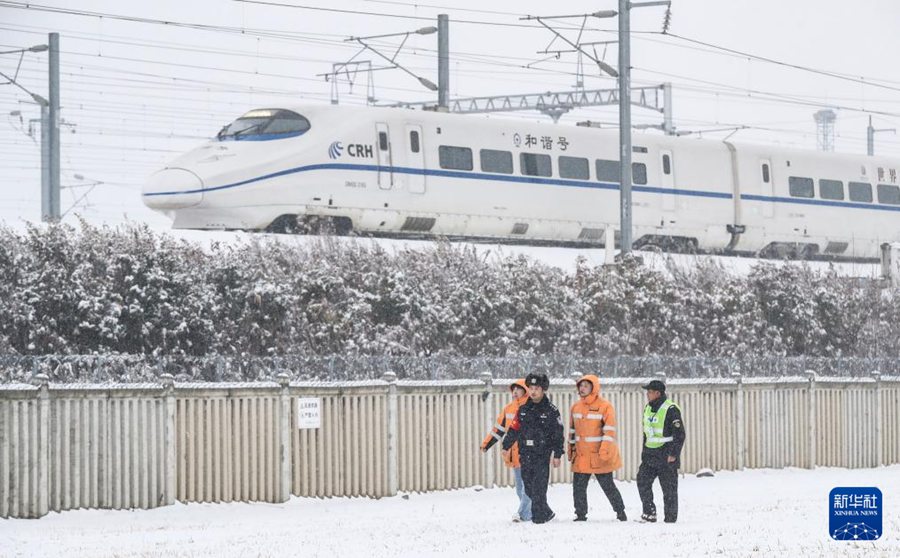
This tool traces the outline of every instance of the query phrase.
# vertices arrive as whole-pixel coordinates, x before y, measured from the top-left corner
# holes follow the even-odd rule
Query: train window
[[[767,163],[763,163],[761,167],[762,171],[762,176],[763,182],[768,184],[770,181],[770,171],[769,166]]]
[[[388,137],[386,132],[378,132],[379,146],[380,151],[387,151],[389,147],[388,141]]]
[[[789,190],[790,196],[795,197],[811,198],[814,197],[814,182],[812,178],[790,176],[789,179]]]
[[[663,169],[664,174],[669,175],[671,174],[671,159],[668,154],[664,154],[662,159]]]
[[[560,156],[558,159],[559,173],[560,177],[564,178],[586,180],[590,180],[589,169],[589,161],[585,158],[581,158],[565,156]]]
[[[844,200],[844,193],[843,182],[841,181],[825,179],[819,179],[819,191],[821,199],[832,200]]]
[[[268,140],[299,136],[310,129],[310,123],[308,119],[292,111],[280,109],[255,109],[243,115],[221,130],[217,135],[218,141],[235,140]]]
[[[878,202],[880,203],[894,205],[900,205],[900,187],[894,185],[882,184],[877,184]]]
[[[648,153],[648,149],[647,147],[639,146],[633,146],[632,148],[632,152],[637,153]]]
[[[632,180],[633,184],[640,185],[647,185],[647,171],[645,163],[632,163]]]
[[[482,149],[480,152],[481,170],[485,172],[508,174],[513,174],[513,160],[511,152],[498,150]]]
[[[617,183],[619,182],[620,166],[618,161],[597,159],[595,162],[597,180],[603,182],[612,182]]]
[[[473,158],[471,149],[465,147],[447,146],[441,145],[439,148],[439,164],[442,169],[465,170],[469,171],[473,170]]]
[[[855,182],[849,182],[848,186],[849,192],[849,200],[857,202],[872,202],[873,200],[872,187],[870,183]]]
[[[619,171],[620,167],[618,161],[604,160],[597,159],[596,163],[597,179],[602,182],[620,183]],[[646,164],[642,163],[632,163],[632,184],[643,185],[647,184],[647,173]]]
[[[418,131],[412,130],[414,131],[410,131],[410,148],[412,153],[420,153],[420,140]]]
[[[526,153],[520,153],[520,162],[522,174],[530,176],[543,176],[547,177],[552,176],[552,163],[550,155]]]

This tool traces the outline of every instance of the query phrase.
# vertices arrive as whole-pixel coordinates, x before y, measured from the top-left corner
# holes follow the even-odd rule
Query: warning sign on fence
[[[297,425],[298,429],[317,429],[321,427],[321,398],[297,398]]]

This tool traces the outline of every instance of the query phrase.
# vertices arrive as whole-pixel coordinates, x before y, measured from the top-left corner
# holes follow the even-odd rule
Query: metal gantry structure
[[[620,91],[616,88],[607,89],[577,90],[521,94],[486,96],[450,99],[446,111],[457,113],[490,113],[534,110],[548,115],[556,122],[564,114],[576,108],[619,105]],[[673,136],[674,130],[671,109],[671,84],[665,84],[633,88],[630,92],[632,105],[655,111],[664,115],[664,123],[658,127]],[[435,108],[435,102],[404,102],[387,105],[394,107],[426,109]]]
[[[358,61],[352,61],[336,63],[332,63],[332,71],[325,74],[319,74],[320,77],[324,77],[326,81],[331,82],[331,89],[330,102],[335,105],[339,104],[340,89],[340,85],[342,78],[349,86],[351,94],[354,87],[359,80],[359,75],[364,75],[366,80],[366,93],[367,103],[375,103],[374,82],[372,76],[374,69],[370,60],[360,60]]]
[[[830,152],[834,150],[834,123],[836,119],[836,113],[830,109],[823,109],[818,111],[813,115],[817,125],[817,146],[820,151]]]

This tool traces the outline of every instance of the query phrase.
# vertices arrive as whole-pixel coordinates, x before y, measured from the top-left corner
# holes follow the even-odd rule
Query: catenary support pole
[[[438,105],[441,110],[446,110],[449,105],[449,79],[450,75],[449,70],[449,18],[447,14],[438,14],[438,52],[439,56],[438,63]]]
[[[45,103],[40,103],[41,117],[41,217],[42,221],[48,221],[52,212],[51,205],[51,179],[50,161],[51,139],[50,126],[49,105]]]
[[[618,72],[619,98],[620,171],[620,253],[624,255],[630,253],[632,245],[632,178],[631,157],[632,145],[631,130],[630,77],[630,4],[629,0],[619,0],[618,22],[619,42]]]
[[[50,188],[48,221],[55,222],[60,219],[60,90],[59,63],[59,33],[49,33],[49,114],[50,148],[49,152],[50,162]]]

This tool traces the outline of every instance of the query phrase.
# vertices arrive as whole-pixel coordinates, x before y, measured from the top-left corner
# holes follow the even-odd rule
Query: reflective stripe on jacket
[[[585,375],[576,384],[586,380],[593,385],[591,393],[575,402],[571,408],[570,417],[569,448],[576,455],[572,464],[572,472],[593,474],[600,473],[610,473],[622,467],[621,457],[617,441],[616,418],[614,408],[610,402],[600,396],[600,383],[598,377],[593,375]]]
[[[643,431],[645,438],[645,447],[652,449],[659,448],[674,440],[673,436],[664,437],[664,425],[669,408],[674,407],[680,410],[677,404],[667,398],[658,409],[654,412],[649,404],[645,406],[643,416]]]
[[[528,390],[526,385],[524,379],[518,379],[510,385],[510,392],[514,386],[519,386],[525,390],[525,395],[518,399],[514,399],[507,404],[498,416],[494,425],[481,444],[481,449],[486,450],[502,440],[509,426],[515,418],[520,406],[528,401]],[[507,467],[514,468],[520,468],[520,463],[518,445],[514,444],[511,448],[508,459],[504,457],[504,462]]]

